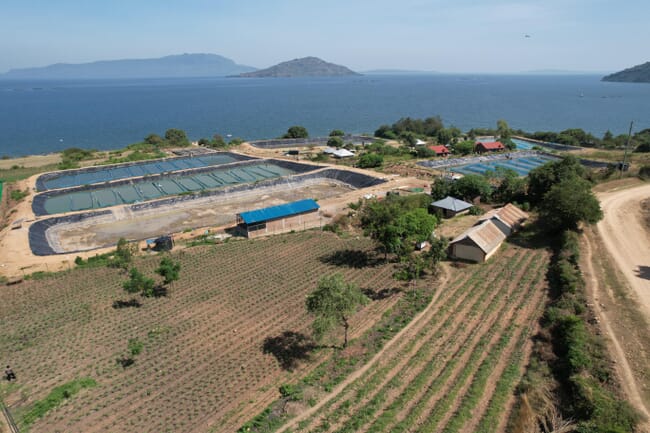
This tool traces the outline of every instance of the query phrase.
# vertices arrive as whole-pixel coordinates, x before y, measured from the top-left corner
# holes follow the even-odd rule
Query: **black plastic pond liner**
[[[50,215],[45,207],[46,201],[50,198],[77,192],[95,191],[127,185],[137,184],[143,182],[153,182],[163,179],[181,177],[189,175],[193,175],[220,170],[224,170],[261,164],[272,164],[298,173],[302,173],[316,170],[323,167],[316,165],[302,164],[297,162],[273,159],[253,159],[236,162],[215,166],[202,167],[169,173],[164,173],[134,178],[119,180],[113,182],[79,186],[65,189],[46,191],[36,195],[33,200],[32,209],[36,216]]]
[[[45,173],[38,177],[36,181],[36,187],[37,191],[47,191],[56,188],[48,188],[46,184],[48,182],[62,177],[75,176],[80,174],[93,173],[140,166],[162,162],[171,162],[191,158],[185,155],[160,159],[156,159],[101,166],[95,166],[69,170]],[[230,152],[210,152],[212,153],[196,155],[196,158],[212,155],[221,155],[230,157],[234,159],[233,163],[236,162],[260,159],[251,156],[243,155]],[[115,178],[117,179],[101,180],[94,183],[103,183],[121,179],[123,178]],[[219,164],[205,166],[213,168],[219,166]],[[147,174],[147,176],[153,176],[155,173]]]
[[[323,167],[298,164],[306,171],[308,166],[311,170],[300,174],[250,183],[236,185],[215,190],[188,195],[176,196],[149,202],[130,205],[129,209],[134,212],[158,208],[208,197],[224,196],[257,189],[283,185],[289,186],[309,180],[328,179],[338,181],[349,185],[354,188],[359,189],[379,185],[386,182],[386,180],[356,172],[332,168],[318,171],[313,171]],[[33,254],[41,256],[47,255],[76,253],[84,250],[67,251],[63,253],[56,252],[50,245],[45,234],[48,228],[58,224],[67,223],[77,223],[90,218],[111,214],[111,210],[98,210],[65,216],[49,218],[35,222],[29,229],[29,241]],[[293,169],[297,163],[281,160],[269,160],[275,164]],[[103,245],[103,247],[113,246],[111,245]]]
[[[60,254],[69,254],[86,250],[67,251],[63,253],[55,251],[48,242],[46,232],[49,228],[59,224],[68,223],[77,223],[89,218],[93,218],[111,214],[110,210],[102,210],[58,217],[54,217],[37,221],[30,226],[28,236],[30,247],[34,255],[41,256]]]
[[[328,140],[333,137],[313,137],[315,138],[293,139],[279,139],[263,140],[249,141],[250,144],[255,147],[267,149],[301,147],[312,145],[317,146],[322,146],[327,145]],[[340,137],[344,143],[351,143],[355,145],[361,145],[370,144],[376,139],[373,137],[358,135],[347,135]]]

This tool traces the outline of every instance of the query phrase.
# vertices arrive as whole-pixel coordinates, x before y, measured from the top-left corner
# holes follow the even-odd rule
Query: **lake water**
[[[0,80],[0,155],[15,156],[46,153],[72,147],[116,149],[141,140],[150,133],[164,134],[165,130],[172,127],[184,129],[193,140],[218,134],[249,139],[271,138],[282,135],[291,125],[304,125],[312,136],[325,135],[334,128],[353,133],[372,133],[380,124],[389,124],[402,117],[426,117],[439,114],[447,127],[453,125],[465,130],[475,127],[495,127],[497,119],[506,119],[511,127],[531,131],[582,128],[600,137],[608,129],[617,134],[626,133],[630,121],[635,121],[635,131],[650,127],[650,84],[605,83],[597,76],[457,75],[369,76],[356,77],[273,79],[208,78],[190,79],[35,81]]]

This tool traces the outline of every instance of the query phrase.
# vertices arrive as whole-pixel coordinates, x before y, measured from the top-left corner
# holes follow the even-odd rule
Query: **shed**
[[[418,138],[417,140],[416,138],[415,146],[421,146],[426,145],[426,141],[424,141]]]
[[[237,220],[238,228],[249,238],[268,234],[279,233],[295,230],[317,227],[320,223],[320,219],[318,213],[320,206],[312,199],[305,199],[276,206],[268,207],[237,214]]]
[[[480,153],[491,152],[495,152],[505,150],[505,146],[499,141],[492,142],[477,142],[475,148],[476,152]]]
[[[479,223],[485,221],[490,220],[507,236],[518,230],[529,217],[527,213],[510,203],[509,203],[502,207],[490,211],[479,219]]]
[[[449,253],[451,257],[455,258],[479,263],[488,260],[498,249],[502,242],[506,239],[506,235],[490,220],[486,220],[480,224],[472,227],[451,241],[449,245]]]
[[[462,200],[449,196],[441,200],[431,203],[430,208],[433,212],[437,211],[441,211],[444,217],[450,218],[462,213],[468,212],[473,205]]]
[[[336,149],[328,147],[323,150],[323,153],[332,155],[333,157],[338,158],[342,158],[351,157],[355,155],[352,151],[345,149]]]
[[[438,156],[446,156],[450,154],[450,152],[446,146],[442,145],[431,145],[427,147],[435,152],[437,157]]]

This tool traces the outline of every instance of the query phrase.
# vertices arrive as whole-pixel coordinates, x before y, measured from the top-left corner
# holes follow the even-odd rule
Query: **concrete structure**
[[[492,152],[502,151],[505,150],[505,146],[500,142],[497,141],[493,142],[477,142],[475,147],[475,151],[479,153]]]
[[[472,227],[451,241],[449,245],[449,255],[453,258],[480,263],[489,259],[498,249],[502,242],[506,239],[506,235],[490,220],[486,220],[478,225]]]
[[[448,196],[441,200],[434,202],[430,205],[430,209],[434,212],[438,211],[442,212],[443,216],[446,218],[450,218],[460,214],[468,212],[473,205],[472,204],[450,196]]]
[[[319,213],[319,206],[312,198],[298,201],[237,214],[237,218],[238,230],[246,236],[250,238],[267,235],[288,232],[294,230],[303,230],[309,228],[319,227],[321,220]]]
[[[445,145],[433,145],[429,146],[428,146],[428,148],[435,152],[437,157],[438,156],[446,156],[450,154],[450,152]]]
[[[479,224],[485,221],[490,220],[507,236],[518,230],[529,217],[528,214],[512,204],[509,203],[503,207],[489,211],[479,219]]]

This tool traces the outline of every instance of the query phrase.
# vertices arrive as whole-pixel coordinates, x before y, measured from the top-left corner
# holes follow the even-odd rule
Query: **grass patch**
[[[30,167],[16,166],[15,168],[7,169],[0,169],[0,179],[7,183],[21,180],[26,179],[36,174],[57,170],[57,164],[51,164],[37,167]]]
[[[95,380],[91,378],[80,378],[54,388],[43,400],[36,401],[29,410],[22,415],[19,422],[23,428],[28,427],[36,421],[45,416],[51,410],[57,407],[65,400],[70,398],[76,394],[82,389],[95,387],[97,384]]]

